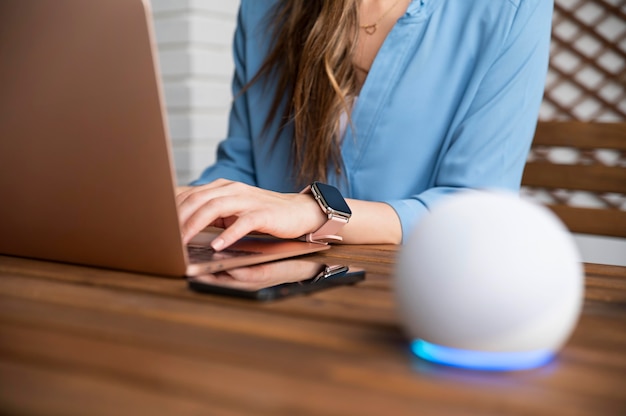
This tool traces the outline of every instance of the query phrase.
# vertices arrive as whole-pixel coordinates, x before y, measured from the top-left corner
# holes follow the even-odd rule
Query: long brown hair
[[[300,185],[316,180],[327,181],[327,168],[331,165],[339,176],[343,165],[340,149],[341,114],[350,115],[353,99],[358,87],[352,56],[356,45],[358,33],[358,0],[281,0],[271,16],[271,29],[273,33],[273,46],[259,71],[249,85],[266,76],[277,77],[276,91],[266,122],[266,128],[276,117],[285,97],[279,92],[286,91],[287,104],[281,117],[279,133],[287,127],[293,128],[292,155],[294,170]]]

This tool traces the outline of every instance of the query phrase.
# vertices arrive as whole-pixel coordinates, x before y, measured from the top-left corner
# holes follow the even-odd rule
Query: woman
[[[546,75],[553,3],[549,0],[284,0],[276,1],[242,0],[234,46],[236,69],[233,82],[234,100],[230,116],[228,137],[219,145],[217,162],[205,170],[194,186],[181,189],[177,197],[185,241],[209,224],[226,228],[213,242],[213,249],[222,250],[249,232],[257,231],[292,239],[315,232],[329,220],[313,197],[299,191],[316,179],[339,188],[353,213],[348,223],[337,232],[346,243],[401,243],[418,221],[440,197],[462,188],[501,188],[518,191],[526,156],[534,133]]]

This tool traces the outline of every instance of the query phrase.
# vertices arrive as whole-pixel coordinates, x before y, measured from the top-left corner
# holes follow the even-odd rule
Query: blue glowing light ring
[[[551,360],[554,356],[554,352],[550,350],[538,350],[514,352],[490,352],[459,349],[441,346],[417,339],[411,343],[411,349],[417,356],[425,360],[441,364],[471,369],[495,371],[521,370],[534,368],[545,364]]]

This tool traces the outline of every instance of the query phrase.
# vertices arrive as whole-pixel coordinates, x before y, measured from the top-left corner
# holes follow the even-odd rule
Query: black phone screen
[[[297,259],[290,259],[233,269],[211,274],[189,277],[188,284],[190,289],[199,292],[226,295],[266,301],[301,294],[309,293],[337,286],[357,283],[365,279],[365,271],[360,268],[356,268],[343,265],[331,265],[314,261]]]

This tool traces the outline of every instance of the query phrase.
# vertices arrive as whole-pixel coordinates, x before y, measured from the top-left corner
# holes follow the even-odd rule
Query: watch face
[[[347,214],[347,216],[351,215],[351,211],[345,200],[341,194],[338,189],[333,186],[318,182],[314,182],[311,186],[314,193],[322,197],[323,203],[335,211],[342,213]]]

